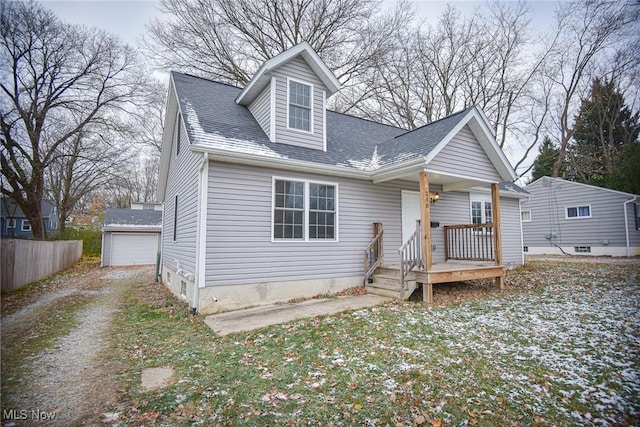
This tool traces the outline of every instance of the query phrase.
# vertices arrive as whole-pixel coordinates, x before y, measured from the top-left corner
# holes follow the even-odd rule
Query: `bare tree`
[[[123,166],[130,162],[134,154],[128,146],[118,143],[117,130],[102,127],[93,128],[86,126],[58,147],[58,152],[47,169],[48,193],[58,209],[60,229],[60,234],[64,236],[66,220],[78,202],[97,190],[106,186],[115,179],[128,176],[123,173]]]
[[[155,19],[149,26],[150,38],[146,40],[147,49],[152,57],[164,67],[182,70],[218,80],[241,85],[246,84],[261,64],[281,52],[303,41],[307,41],[337,75],[341,81],[345,82],[366,71],[372,59],[384,52],[387,48],[390,34],[410,20],[410,9],[402,2],[393,13],[379,13],[379,2],[372,0],[224,0],[160,0],[160,10],[167,16],[163,19]]]
[[[580,99],[584,97],[593,76],[591,72],[598,63],[608,61],[616,57],[620,50],[626,50],[633,30],[637,31],[640,8],[625,1],[617,2],[589,0],[584,2],[563,3],[557,13],[555,48],[546,65],[545,77],[551,81],[556,88],[550,117],[557,132],[560,152],[552,173],[554,177],[558,176],[565,159],[567,148],[575,132],[574,116]]]
[[[2,193],[16,202],[31,222],[34,239],[45,239],[46,235],[41,213],[41,202],[46,190],[45,172],[61,154],[59,149],[83,135],[83,130],[93,125],[106,123],[113,111],[123,108],[132,99],[139,87],[138,79],[133,77],[138,69],[134,52],[104,32],[61,24],[52,13],[34,3],[3,1],[1,7],[0,69],[9,71],[0,75],[0,124],[2,135],[0,158],[2,173],[8,185],[2,187]]]

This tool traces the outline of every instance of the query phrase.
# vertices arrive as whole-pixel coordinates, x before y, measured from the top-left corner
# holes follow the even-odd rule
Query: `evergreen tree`
[[[559,155],[559,147],[558,149],[547,135],[545,137],[542,143],[539,147],[539,153],[535,160],[533,165],[531,182],[532,182],[544,176],[552,176],[553,168],[556,161]],[[564,175],[564,166],[561,170],[561,176]]]
[[[594,185],[612,188],[617,185],[615,176],[617,165],[622,159],[621,154],[625,148],[638,139],[640,128],[638,113],[632,114],[631,110],[625,104],[623,94],[617,89],[614,81],[601,80],[597,78],[593,81],[589,98],[583,100],[576,121],[574,139],[567,152],[569,167],[569,176],[576,181]]]

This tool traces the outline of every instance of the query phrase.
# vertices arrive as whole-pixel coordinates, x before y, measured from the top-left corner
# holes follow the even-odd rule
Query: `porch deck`
[[[433,296],[433,284],[485,279],[496,279],[497,286],[502,287],[502,280],[505,274],[505,267],[487,262],[446,262],[432,264],[431,270],[414,269],[408,273],[403,285],[400,279],[400,265],[393,265],[381,267],[373,276],[373,283],[366,283],[366,288],[369,293],[401,299],[408,299],[419,284],[423,284],[423,301],[431,304]]]

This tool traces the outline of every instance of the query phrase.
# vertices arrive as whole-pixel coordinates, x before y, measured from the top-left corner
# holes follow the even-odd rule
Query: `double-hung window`
[[[22,221],[21,231],[31,231],[32,229],[30,222],[30,221],[25,219],[25,220]]]
[[[277,179],[273,183],[273,214],[272,233],[274,241],[287,240],[337,240],[337,184],[313,182],[303,180]]]
[[[634,203],[634,207],[635,219],[636,230],[640,230],[640,204],[636,203]]]
[[[7,222],[7,229],[12,229],[16,228],[16,219],[8,219]]]
[[[586,218],[590,218],[591,216],[590,206],[586,205],[584,206],[576,206],[566,207],[566,219]]]
[[[293,80],[288,80],[288,96],[289,100],[288,111],[288,128],[311,132],[312,130],[312,108],[313,90],[312,86]]]

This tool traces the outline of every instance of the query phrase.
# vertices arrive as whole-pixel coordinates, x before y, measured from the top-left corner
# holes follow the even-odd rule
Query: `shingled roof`
[[[112,208],[106,209],[104,224],[105,228],[113,227],[122,228],[156,228],[159,230],[162,224],[162,211],[146,210],[118,209]]]
[[[326,110],[327,152],[292,145],[272,143],[247,108],[234,102],[241,89],[236,87],[172,71],[173,80],[190,141],[201,143],[210,143],[219,149],[274,158],[305,161],[360,170],[373,170],[380,166],[380,162],[388,163],[427,154],[442,138],[426,144],[424,138],[436,138],[441,135],[446,135],[460,119],[454,120],[455,115],[410,132],[403,129],[332,111]]]

